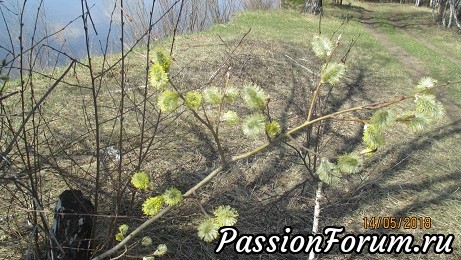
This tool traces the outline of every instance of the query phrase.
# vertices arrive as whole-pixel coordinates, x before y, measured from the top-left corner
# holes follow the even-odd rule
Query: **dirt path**
[[[426,76],[426,73],[423,67],[423,63],[417,58],[413,56],[400,47],[390,41],[387,36],[374,27],[374,18],[373,20],[374,11],[370,10],[362,13],[361,21],[369,32],[375,37],[402,63],[410,75],[413,83],[416,85],[421,77]],[[438,95],[439,100],[443,102],[448,116],[454,124],[453,126],[461,131],[461,120],[459,120],[459,116],[461,113],[461,108],[450,100],[442,93]],[[421,43],[455,64],[461,67],[461,61],[451,57],[449,53],[443,50],[441,50],[432,44],[417,36],[411,31],[402,29],[406,35]],[[389,21],[397,27],[402,28],[402,24],[397,24],[398,19],[393,19],[390,17]]]
[[[425,39],[419,35],[408,29],[405,29],[406,27],[405,21],[401,20],[399,20],[400,14],[397,12],[393,12],[392,15],[389,20],[391,23],[405,33],[405,35],[409,37],[435,52],[444,57],[444,58],[461,67],[461,60],[454,58],[451,53],[433,44]]]
[[[419,79],[425,75],[422,62],[410,54],[400,47],[390,41],[386,35],[382,34],[379,30],[374,27],[373,22],[373,16],[374,12],[370,11],[368,12],[364,12],[362,16],[361,21],[365,26],[365,28],[387,48],[405,67],[410,74],[412,78],[413,83],[417,83]]]

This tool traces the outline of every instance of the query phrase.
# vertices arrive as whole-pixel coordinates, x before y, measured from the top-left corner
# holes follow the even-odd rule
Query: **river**
[[[120,7],[121,0],[86,0],[83,12],[81,0],[0,0],[0,59],[6,59],[10,65],[17,66],[17,59],[20,48],[21,16],[23,25],[22,30],[22,37],[24,49],[28,60],[34,62],[34,68],[40,68],[54,66],[66,63],[70,60],[63,53],[73,58],[80,59],[86,56],[85,32],[83,24],[82,13],[88,18],[90,53],[96,54],[116,52],[120,50],[121,20],[121,8],[123,13],[125,37],[124,42],[128,47],[139,41],[146,43],[149,24],[152,24],[151,39],[157,40],[171,35],[181,13],[178,25],[178,33],[192,32],[209,28],[212,24],[228,22],[234,14],[247,8],[253,8],[255,3],[262,3],[266,7],[273,8],[279,6],[279,1],[275,0],[132,0],[125,0],[123,8]],[[33,46],[33,51],[28,51]],[[151,9],[153,14],[151,19]]]

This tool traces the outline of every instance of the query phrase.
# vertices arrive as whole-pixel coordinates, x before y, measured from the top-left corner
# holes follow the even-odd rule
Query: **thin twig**
[[[184,1],[185,0],[181,0],[180,8],[177,20],[174,28],[172,41],[170,51],[170,56],[173,56],[173,50],[177,32],[180,21],[181,16],[183,11]]]
[[[222,68],[226,67],[228,61],[232,58],[232,54],[238,49],[243,42],[244,38],[251,32],[251,28],[243,35],[238,43],[230,53],[228,58],[222,62],[222,65],[212,74],[208,80],[204,85],[207,85],[211,83],[214,78],[215,78]]]

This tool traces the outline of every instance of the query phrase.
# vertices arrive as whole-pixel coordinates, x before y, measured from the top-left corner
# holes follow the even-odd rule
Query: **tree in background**
[[[445,27],[449,28],[453,25],[453,20],[458,28],[461,29],[461,0],[437,0],[435,1],[431,1],[430,5],[433,9],[432,13],[435,22],[444,26]],[[418,6],[419,2],[417,0],[416,5]]]
[[[320,14],[323,10],[322,6],[323,4],[322,0],[305,0],[304,3],[303,12],[314,14]]]

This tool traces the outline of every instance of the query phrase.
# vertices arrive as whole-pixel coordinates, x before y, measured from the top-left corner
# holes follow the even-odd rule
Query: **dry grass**
[[[241,86],[247,83],[256,83],[271,95],[271,110],[285,129],[300,123],[307,113],[306,104],[307,93],[302,89],[313,77],[288,57],[314,70],[319,66],[310,49],[309,40],[317,31],[317,18],[288,11],[250,11],[239,15],[229,24],[215,26],[206,32],[177,36],[173,55],[176,61],[171,75],[181,90],[200,89],[209,85],[222,86],[229,66],[233,85]],[[459,117],[454,116],[436,123],[429,131],[414,135],[394,128],[388,134],[387,147],[368,160],[363,174],[347,181],[338,187],[327,187],[321,217],[321,226],[346,226],[347,233],[373,232],[362,230],[362,217],[381,216],[432,216],[433,228],[428,232],[460,235],[461,228],[458,224],[460,194],[458,181],[461,176],[459,156],[460,144]],[[293,233],[310,233],[312,223],[314,187],[310,181],[303,183],[309,177],[290,148],[282,146],[260,154],[236,165],[216,178],[193,198],[187,199],[183,205],[142,233],[153,237],[154,245],[165,242],[170,250],[165,259],[241,259],[228,247],[220,256],[213,253],[215,245],[202,242],[196,236],[196,226],[203,217],[198,203],[209,213],[218,205],[226,204],[238,209],[240,217],[237,226],[242,233],[281,233],[284,226],[293,226]],[[42,110],[43,120],[49,122],[47,133],[54,133],[49,142],[55,146],[45,158],[49,159],[48,166],[42,174],[47,203],[46,214],[51,219],[54,200],[67,186],[78,187],[90,195],[94,178],[94,138],[90,126],[81,123],[91,121],[92,113],[84,108],[90,103],[90,91],[81,86],[89,86],[89,80],[82,68],[77,68],[76,73],[65,79],[69,82],[78,82],[79,87],[63,84],[47,101]],[[181,109],[172,114],[160,115],[162,131],[155,135],[154,146],[141,168],[152,174],[154,195],[174,185],[184,192],[201,180],[216,163],[218,158],[214,143],[204,128],[197,123],[187,111]],[[333,107],[338,109],[373,100],[380,100],[411,92],[411,80],[403,65],[354,18],[338,31],[343,34],[343,52],[349,41],[362,34],[349,57],[350,70],[344,83],[334,89]],[[139,110],[145,67],[138,60],[145,58],[145,50],[139,48],[127,60],[128,75],[127,110],[124,129],[125,145],[122,178],[128,180],[135,167],[139,133]],[[117,75],[120,67],[113,67],[113,77],[104,77],[100,93],[102,145],[108,147],[116,145],[119,97]],[[8,221],[0,220],[2,225],[8,223],[6,231],[16,231],[9,237],[0,237],[1,258],[18,257],[27,245],[27,231],[21,218],[26,208],[4,193],[0,205],[1,209],[11,208]],[[360,125],[332,122],[327,136],[330,146],[326,152],[335,155],[360,148]],[[101,200],[101,221],[97,239],[103,242],[109,234],[114,204],[114,187],[117,183],[117,170],[108,157]],[[227,154],[234,155],[263,143],[264,139],[249,139],[242,136],[239,127],[222,128],[223,142]],[[126,223],[133,228],[145,220],[140,211],[143,199],[151,194],[138,194],[131,206],[131,195],[128,191],[123,197],[124,201],[117,224]],[[359,17],[363,9],[354,6],[344,9],[327,9],[323,24],[323,33],[328,34],[336,30],[345,16]],[[155,107],[157,93],[149,88],[147,113],[153,115],[145,134],[152,137],[158,112]],[[246,257],[253,259],[294,259],[302,256],[277,254]],[[128,253],[139,256],[153,250],[137,247]],[[229,52],[240,42],[242,35],[251,28],[251,32],[230,57]],[[389,259],[390,255],[376,256],[366,255],[350,257],[369,259]],[[420,238],[427,230],[402,230],[394,232],[409,232]],[[346,258],[334,252],[321,258],[341,259]],[[46,85],[47,80],[37,76],[36,85]],[[455,240],[455,255],[446,258],[458,256],[461,245]],[[237,110],[243,113],[247,112],[242,104],[236,104]],[[167,49],[171,39],[158,44]],[[117,59],[114,55],[109,58],[109,63]],[[419,259],[424,257],[416,255],[408,258]],[[229,58],[223,67],[222,62]],[[67,183],[63,184],[63,175]]]

